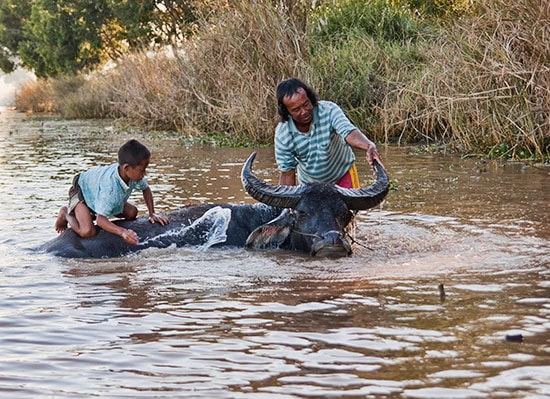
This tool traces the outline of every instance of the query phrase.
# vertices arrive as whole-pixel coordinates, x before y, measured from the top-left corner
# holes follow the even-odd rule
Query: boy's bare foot
[[[68,210],[66,206],[62,206],[60,210],[55,223],[55,230],[59,233],[61,233],[67,229],[68,225],[67,218],[66,219],[67,214],[67,210]]]

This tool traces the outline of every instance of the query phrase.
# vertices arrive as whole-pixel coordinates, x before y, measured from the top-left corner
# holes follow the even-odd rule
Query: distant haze
[[[36,79],[32,73],[22,69],[18,69],[12,73],[6,74],[0,71],[0,106],[14,106],[14,99],[16,90],[25,82],[29,80]]]

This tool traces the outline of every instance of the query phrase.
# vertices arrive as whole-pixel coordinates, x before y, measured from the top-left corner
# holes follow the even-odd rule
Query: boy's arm
[[[125,242],[134,245],[138,245],[139,241],[137,234],[132,230],[121,227],[115,224],[108,219],[104,216],[98,214],[96,221],[97,225],[106,231],[119,236],[123,238]]]
[[[150,222],[153,223],[157,222],[161,224],[161,225],[165,225],[169,223],[168,219],[166,217],[155,214],[154,209],[153,197],[151,189],[148,187],[142,191],[144,200],[148,209],[149,219]]]

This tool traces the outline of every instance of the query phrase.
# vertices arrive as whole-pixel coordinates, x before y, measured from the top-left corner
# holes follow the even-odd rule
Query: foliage
[[[29,1],[8,0],[0,2],[0,69],[7,73],[12,72],[15,68],[15,56],[18,45],[23,39],[23,24],[30,14],[30,5]]]
[[[380,109],[399,76],[395,76],[397,71],[410,74],[422,63],[422,56],[418,50],[416,43],[422,31],[427,31],[429,25],[420,22],[407,7],[400,5],[396,6],[385,0],[343,0],[331,5],[327,3],[315,11],[314,16],[310,21],[310,58],[312,82],[323,98],[328,98],[342,106],[352,120],[373,138],[380,140],[384,138]]]
[[[0,66],[3,71],[10,72],[15,68],[15,59],[20,59],[23,66],[34,71],[38,77],[54,77],[64,75],[73,75],[79,72],[92,70],[103,65],[110,59],[114,59],[131,50],[146,48],[153,44],[177,46],[194,32],[195,26],[209,10],[216,10],[223,5],[213,5],[211,0],[162,0],[153,2],[145,0],[115,2],[107,0],[4,0],[0,5]]]
[[[192,141],[198,142],[204,145],[208,145],[216,147],[235,148],[258,147],[258,143],[252,141],[250,136],[244,134],[240,134],[232,135],[225,132],[211,132],[204,135],[199,136],[198,138]]]
[[[420,27],[419,23],[407,7],[397,2],[393,5],[386,0],[340,0],[334,4],[328,3],[318,8],[315,12],[312,33],[314,37],[323,42],[336,43],[359,37],[368,37],[376,41],[395,42],[405,42],[415,38]]]
[[[393,0],[392,3],[407,4],[408,8],[413,11],[418,15],[428,18],[445,19],[450,19],[461,16],[465,13],[470,12],[473,8],[474,0],[411,0],[407,1]]]
[[[463,153],[483,153],[495,157],[531,157],[544,158],[550,151],[550,70],[547,63],[550,58],[550,8],[545,0],[527,0],[516,2],[508,0],[479,2],[479,13],[468,18],[466,23],[459,20],[445,28],[435,39],[425,40],[422,51],[426,58],[426,64],[421,74],[406,80],[388,96],[384,109],[385,128],[389,137],[396,136],[411,143],[420,140],[448,143],[454,149]]]

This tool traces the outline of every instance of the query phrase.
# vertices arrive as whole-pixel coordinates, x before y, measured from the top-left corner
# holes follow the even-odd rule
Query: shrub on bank
[[[65,118],[105,118],[114,116],[113,111],[110,106],[111,88],[108,84],[108,80],[103,77],[93,75],[88,77],[80,76],[65,77],[54,79],[41,79],[25,83],[16,93],[15,100],[17,109],[26,111],[39,113],[43,112],[56,113]]]
[[[29,112],[53,112],[54,107],[53,102],[54,91],[50,81],[44,80],[30,80],[21,86],[16,93],[15,98],[15,104],[17,109]]]
[[[417,45],[421,32],[429,28],[430,24],[422,23],[408,7],[397,2],[391,3],[385,0],[346,0],[338,2],[339,7],[329,6],[321,7],[315,13],[309,30],[310,48],[310,66],[313,83],[323,98],[329,99],[341,105],[347,112],[348,116],[370,136],[379,141],[385,140],[382,116],[382,108],[388,95],[393,88],[413,73],[419,67],[423,67],[422,58]]]

